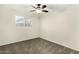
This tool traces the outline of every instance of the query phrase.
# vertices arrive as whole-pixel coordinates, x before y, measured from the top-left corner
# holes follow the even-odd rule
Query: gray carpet
[[[46,40],[39,38],[35,38],[37,39],[33,39],[20,42],[15,43],[2,46],[0,46],[0,54],[78,54],[79,52],[79,51],[76,51],[71,49],[57,44],[52,42],[50,42]]]

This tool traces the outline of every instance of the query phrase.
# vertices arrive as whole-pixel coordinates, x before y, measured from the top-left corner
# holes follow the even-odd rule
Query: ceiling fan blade
[[[36,10],[31,10],[31,12],[34,12]]]
[[[41,10],[44,12],[48,12],[48,10]]]
[[[42,8],[43,9],[47,7],[46,5],[43,5]]]
[[[35,6],[31,5],[33,8],[37,9]]]

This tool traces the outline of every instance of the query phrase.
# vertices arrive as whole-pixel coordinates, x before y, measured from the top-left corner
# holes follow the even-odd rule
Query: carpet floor
[[[0,54],[78,54],[79,52],[79,51],[76,51],[71,49],[57,44],[43,39],[41,38],[34,38],[36,39],[32,39],[19,42],[6,45],[2,46],[0,46]]]

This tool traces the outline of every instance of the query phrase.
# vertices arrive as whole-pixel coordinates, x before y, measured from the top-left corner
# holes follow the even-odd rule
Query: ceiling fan
[[[36,3],[34,7],[33,5],[31,6],[35,9],[30,11],[32,12],[36,12],[39,13],[43,12],[48,13],[48,10],[44,9],[48,6],[47,5],[37,4]]]

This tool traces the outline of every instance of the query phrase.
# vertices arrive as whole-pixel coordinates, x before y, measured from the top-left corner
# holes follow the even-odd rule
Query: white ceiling
[[[11,8],[19,12],[26,13],[32,13],[37,14],[35,12],[31,12],[29,11],[34,9],[30,6],[32,5],[26,4],[3,4],[3,6],[5,6],[9,8]],[[47,4],[47,8],[51,14],[51,12],[60,12],[61,10],[61,12],[67,9],[68,8],[74,6],[70,4]]]
[[[5,6],[16,9],[29,11],[33,9],[31,6],[32,5],[24,4],[6,4]],[[47,4],[48,7],[46,8],[49,9],[54,10],[63,9],[72,5],[64,4]]]

